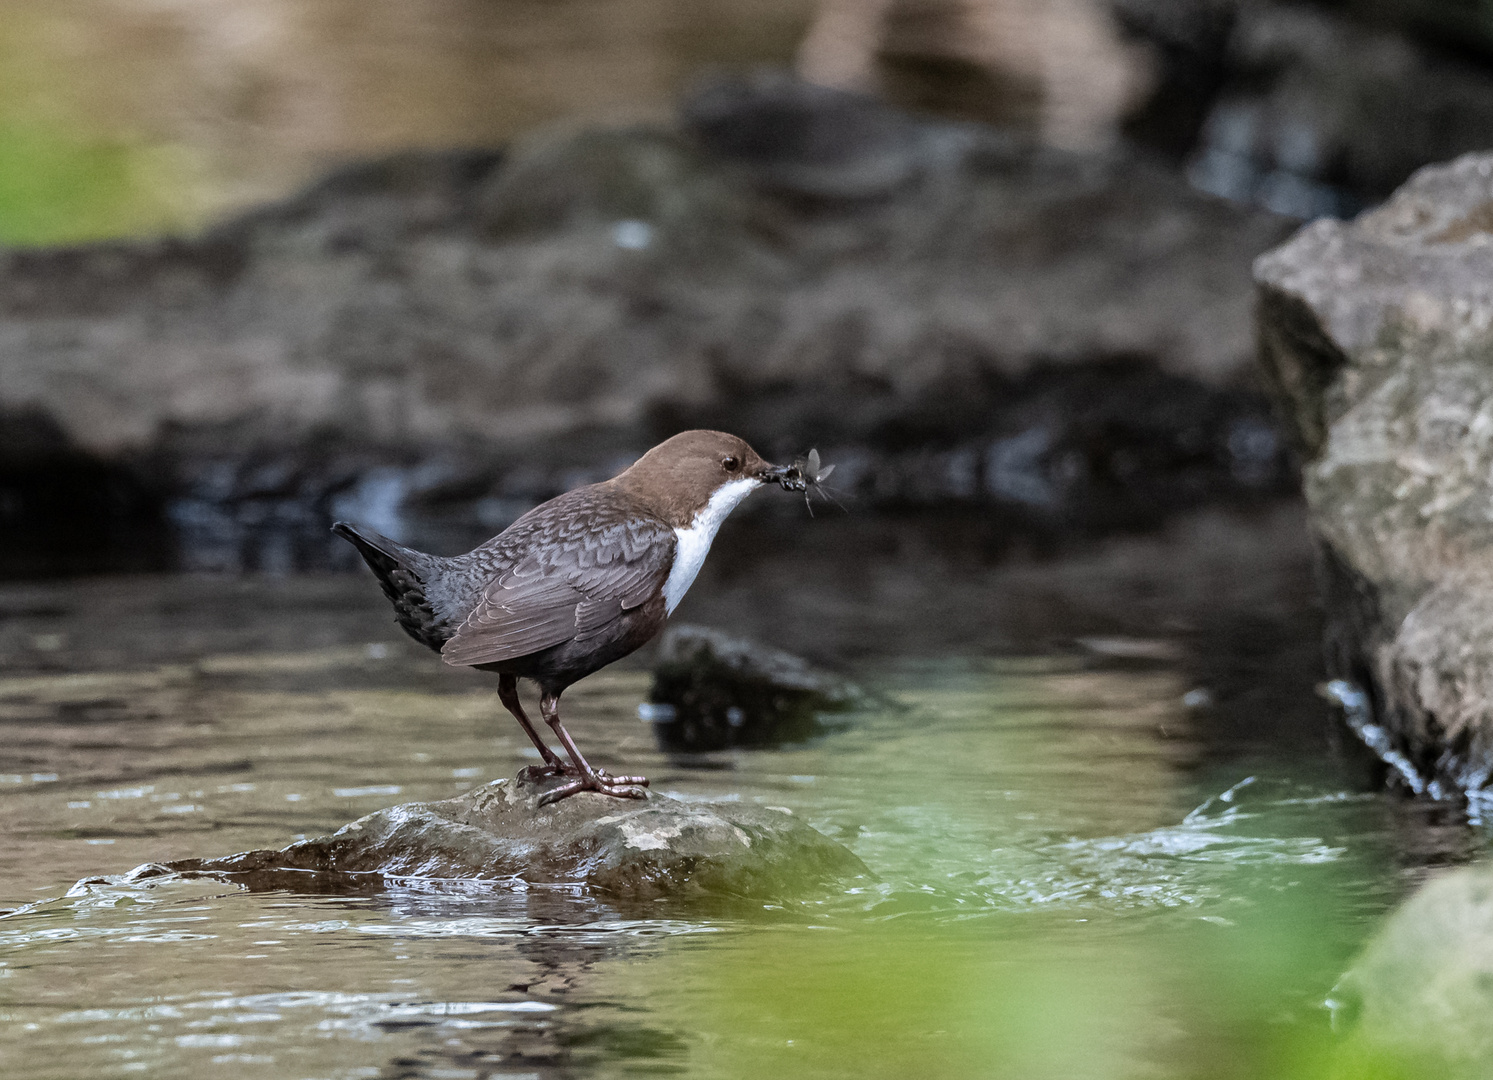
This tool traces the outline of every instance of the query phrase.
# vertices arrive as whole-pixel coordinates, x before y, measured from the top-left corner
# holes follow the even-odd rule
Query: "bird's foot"
[[[536,782],[551,776],[563,776],[578,778],[583,776],[583,772],[574,765],[556,762],[542,765],[530,765],[521,769],[518,774],[519,779],[528,782]],[[595,769],[595,775],[602,783],[613,786],[638,786],[647,787],[651,781],[645,776],[615,776],[602,769]]]
[[[580,775],[577,779],[545,793],[538,801],[539,806],[551,804],[583,791],[592,791],[618,798],[642,799],[647,796],[641,785],[649,783],[644,777],[615,777],[600,771]]]

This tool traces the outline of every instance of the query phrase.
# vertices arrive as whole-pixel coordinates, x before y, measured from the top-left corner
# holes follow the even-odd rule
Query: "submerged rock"
[[[580,886],[617,900],[641,900],[703,893],[764,899],[793,895],[868,873],[855,854],[798,819],[787,809],[735,804],[691,804],[652,792],[636,802],[586,792],[549,806],[537,806],[538,797],[559,782],[553,778],[537,783],[522,778],[496,781],[450,800],[394,806],[362,817],[330,835],[301,841],[279,850],[257,850],[215,859],[187,859],[165,865],[172,871],[220,875],[254,889],[287,888],[310,891],[376,887],[391,878],[463,879]]]
[[[1314,527],[1324,548],[1328,664],[1335,678],[1364,687],[1369,695],[1366,737],[1417,792],[1485,788],[1493,771],[1493,472],[1493,155],[1479,154],[1421,171],[1384,206],[1350,223],[1321,220],[1258,261],[1261,360],[1305,459],[1303,478]]]
[[[1388,1057],[1413,1067],[1374,1075],[1486,1077],[1493,1054],[1493,867],[1483,865],[1460,868],[1433,879],[1402,904],[1389,918],[1334,989],[1331,1000],[1335,1026],[1348,1035],[1350,1049],[1374,1059]]]
[[[867,696],[853,684],[794,655],[747,639],[699,626],[681,625],[669,628],[661,639],[648,704],[642,707],[644,716],[652,722],[660,746],[667,750],[710,751],[736,746],[768,746],[808,739],[826,730],[819,714],[847,711],[866,704]]]

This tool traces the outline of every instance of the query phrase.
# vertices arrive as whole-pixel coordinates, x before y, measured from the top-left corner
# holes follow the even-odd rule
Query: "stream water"
[[[1318,1077],[1344,1073],[1325,1000],[1375,923],[1433,866],[1472,857],[1484,842],[1457,814],[1380,794],[1308,686],[1295,712],[1249,696],[1259,647],[1197,665],[1180,630],[1165,633],[1155,607],[1082,608],[1084,565],[1202,573],[1161,548],[1111,547],[1051,570],[1052,580],[1077,581],[1062,620],[1083,636],[1022,654],[973,645],[885,651],[832,630],[882,589],[901,595],[907,617],[951,624],[884,564],[857,595],[828,582],[780,616],[779,639],[828,633],[824,648],[891,703],[807,744],[681,760],[661,752],[636,709],[648,686],[642,662],[601,672],[565,695],[572,729],[596,761],[650,774],[656,789],[687,799],[752,801],[786,808],[855,851],[879,880],[831,895],[766,907],[726,899],[627,906],[561,888],[518,890],[424,881],[373,894],[248,893],[199,880],[94,881],[145,862],[286,844],[396,802],[441,798],[513,772],[533,755],[497,705],[488,676],[451,671],[397,634],[365,577],[104,579],[0,588],[0,1074],[11,1080],[50,1077],[857,1077]],[[759,629],[728,573],[702,577],[692,616]],[[963,605],[1034,589],[1041,566],[968,575]],[[1305,607],[1296,556],[1267,583]],[[1256,612],[1256,633],[1289,638],[1290,604],[1281,623]],[[1156,627],[1151,637],[1088,634],[1126,629],[1126,618]]]

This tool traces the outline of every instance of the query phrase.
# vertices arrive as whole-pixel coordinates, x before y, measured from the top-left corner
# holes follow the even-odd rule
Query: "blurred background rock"
[[[1249,263],[1306,219],[1374,206],[1418,166],[1493,142],[1493,25],[1478,4],[1379,0],[1307,5],[1218,0],[932,0],[572,1],[386,0],[16,0],[0,19],[0,363],[0,574],[146,568],[317,568],[346,561],[324,530],[340,514],[444,551],[480,539],[563,487],[602,475],[682,425],[728,426],[777,456],[819,445],[851,506],[900,513],[999,513],[1003,528],[1047,536],[1148,528],[1192,506],[1289,498],[1296,473],[1253,372]]]

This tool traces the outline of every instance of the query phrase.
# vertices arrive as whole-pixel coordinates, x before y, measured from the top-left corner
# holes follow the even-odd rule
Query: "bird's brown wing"
[[[527,523],[511,540],[513,562],[489,584],[475,608],[442,649],[443,658],[451,665],[478,665],[526,656],[564,642],[594,636],[624,612],[642,605],[661,588],[672,566],[676,539],[673,530],[661,520],[588,506],[582,513],[557,515]]]

